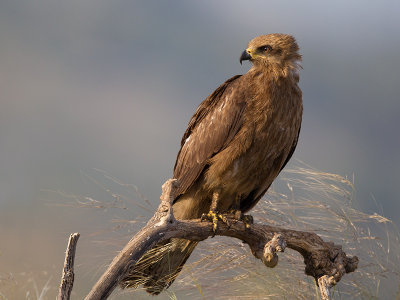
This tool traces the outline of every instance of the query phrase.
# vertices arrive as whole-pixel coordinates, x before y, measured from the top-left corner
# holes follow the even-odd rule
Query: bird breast
[[[268,93],[260,94],[247,102],[243,125],[231,143],[225,149],[214,156],[212,160],[206,175],[206,184],[212,190],[216,188],[220,189],[226,198],[234,197],[238,194],[245,197],[261,186],[268,187],[279,173],[295,142],[300,128],[302,112],[301,95],[297,94],[295,88],[289,85],[283,84],[279,88],[275,87]],[[225,206],[229,206],[228,202]]]

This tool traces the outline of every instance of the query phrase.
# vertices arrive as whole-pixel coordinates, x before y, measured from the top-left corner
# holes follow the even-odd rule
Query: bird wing
[[[200,175],[206,166],[209,159],[228,145],[239,130],[243,121],[243,111],[245,107],[245,100],[241,93],[235,87],[235,83],[241,75],[237,75],[228,80],[220,86],[206,99],[202,102],[189,122],[188,127],[181,141],[181,147],[177,157],[174,169],[174,178],[178,179],[180,183],[176,196],[178,196],[186,192],[192,185]]]
[[[293,155],[294,152],[297,146],[298,141],[300,133],[301,127],[302,126],[300,126],[296,137],[293,143],[289,153],[285,161],[280,170],[280,173],[287,164]]]
[[[254,207],[256,203],[260,200],[267,191],[269,189],[270,185],[266,186],[261,186],[253,190],[246,198],[241,201],[240,205],[240,209],[243,213],[249,210]],[[294,152],[297,146],[298,141],[301,127],[299,129],[297,135],[285,160],[279,172],[281,172],[283,169],[287,164],[293,155]]]

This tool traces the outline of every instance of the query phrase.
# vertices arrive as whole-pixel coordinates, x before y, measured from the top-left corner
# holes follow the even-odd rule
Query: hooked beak
[[[243,50],[243,54],[242,52],[239,62],[240,60],[240,64],[242,64],[242,61],[247,60],[251,60],[252,58],[252,56],[251,56],[249,51],[246,49],[244,52]]]

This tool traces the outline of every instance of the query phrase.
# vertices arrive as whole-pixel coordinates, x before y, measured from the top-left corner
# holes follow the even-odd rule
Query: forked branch
[[[320,287],[322,299],[329,299],[329,288],[339,282],[345,273],[353,272],[357,267],[358,261],[357,257],[346,256],[341,247],[330,242],[324,242],[317,234],[287,229],[268,225],[254,224],[247,228],[243,222],[228,217],[229,226],[221,222],[218,225],[217,235],[226,236],[237,238],[248,244],[254,256],[262,260],[267,267],[275,267],[278,262],[277,252],[283,252],[286,247],[296,250],[303,256],[305,265],[305,273],[314,277]],[[177,185],[177,180],[170,179],[162,187],[161,203],[151,220],[135,235],[115,258],[85,299],[87,300],[104,299],[109,296],[118,284],[134,269],[137,262],[145,252],[149,250],[158,243],[171,238],[182,238],[194,241],[202,241],[213,235],[211,223],[198,220],[181,221],[174,218],[172,208],[173,195]]]

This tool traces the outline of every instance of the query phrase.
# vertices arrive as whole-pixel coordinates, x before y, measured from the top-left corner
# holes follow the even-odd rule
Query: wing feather
[[[228,145],[241,127],[243,120],[243,111],[245,107],[245,100],[235,87],[237,80],[241,75],[237,75],[228,80],[220,86],[206,99],[202,102],[189,122],[188,127],[183,136],[181,142],[181,148],[178,154],[174,169],[174,177],[180,181],[180,186],[177,192],[177,196],[184,193],[190,188],[200,175],[207,165],[208,160]]]

